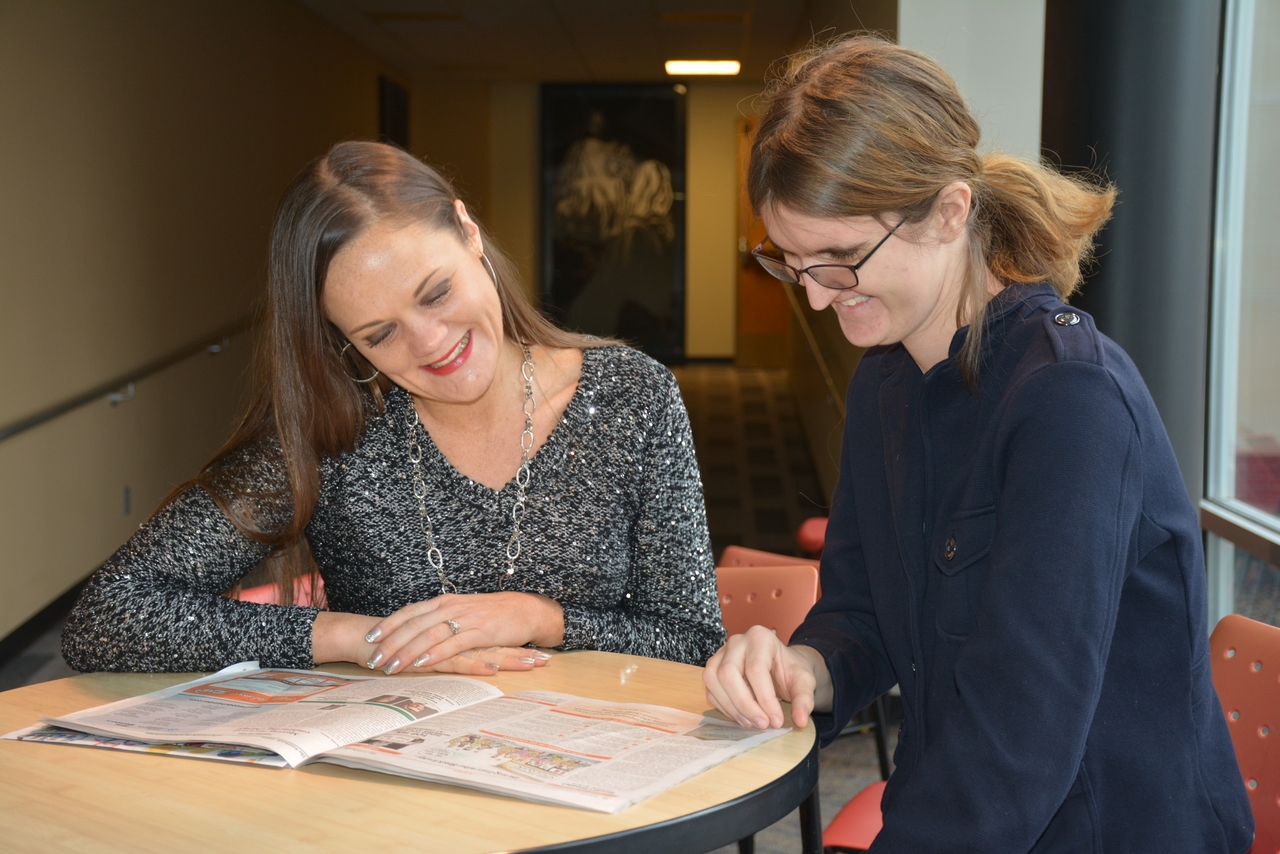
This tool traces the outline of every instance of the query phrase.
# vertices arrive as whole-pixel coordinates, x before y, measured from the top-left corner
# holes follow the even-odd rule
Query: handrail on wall
[[[120,389],[128,387],[131,392],[133,384],[202,351],[214,353],[220,352],[227,339],[253,326],[258,320],[251,315],[241,318],[214,332],[127,373],[102,383],[63,401],[0,428],[0,442],[4,441],[98,399],[119,394]]]
[[[846,415],[846,406],[844,393],[838,390],[824,356],[796,295],[796,288],[789,286],[784,286],[784,290],[792,310],[798,321],[809,348],[817,364],[822,378],[832,402],[843,420]]]

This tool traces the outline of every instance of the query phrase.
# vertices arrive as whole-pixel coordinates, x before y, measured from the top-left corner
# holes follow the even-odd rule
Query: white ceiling
[[[844,30],[876,15],[865,26],[883,26],[884,7],[891,6],[896,15],[896,0],[857,0],[866,17],[858,17],[853,0],[834,3],[826,0],[300,0],[305,5],[412,78],[464,78],[497,80],[602,82],[666,80],[663,64],[666,59],[738,59],[743,65],[739,80],[761,81],[769,64],[806,43],[813,32],[833,25]]]

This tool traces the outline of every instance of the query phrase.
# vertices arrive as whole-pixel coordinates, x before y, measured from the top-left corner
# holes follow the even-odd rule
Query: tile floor
[[[703,479],[711,538],[717,556],[729,544],[788,554],[798,553],[794,535],[803,519],[813,516],[825,516],[828,508],[817,480],[784,370],[741,369],[719,364],[695,364],[674,368],[688,410]]]

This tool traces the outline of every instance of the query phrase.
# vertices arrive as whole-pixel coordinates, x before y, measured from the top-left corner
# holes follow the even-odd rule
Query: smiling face
[[[339,251],[330,264],[321,298],[326,316],[375,368],[423,403],[467,404],[479,400],[491,387],[504,351],[502,308],[496,287],[481,260],[482,246],[478,229],[456,202],[466,238],[416,222],[405,225],[377,222]]]
[[[851,290],[835,290],[823,287],[806,275],[801,278],[810,304],[816,311],[831,307],[837,315],[843,333],[850,342],[861,347],[902,343],[924,372],[947,357],[951,340],[957,328],[956,316],[967,255],[963,223],[968,209],[967,188],[959,224],[941,204],[925,222],[900,228],[858,271],[859,285]],[[807,215],[777,203],[764,209],[761,214],[771,242],[782,251],[785,261],[797,269],[816,264],[857,264],[897,222],[897,215],[889,215],[887,227],[871,217],[826,218]]]

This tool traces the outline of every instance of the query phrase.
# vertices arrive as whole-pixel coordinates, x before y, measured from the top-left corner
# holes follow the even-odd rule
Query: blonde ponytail
[[[988,270],[1004,286],[1047,281],[1065,302],[1079,289],[1084,269],[1093,259],[1094,236],[1110,217],[1117,192],[1113,186],[1081,177],[1063,175],[1048,167],[1000,153],[981,154],[981,170],[969,180],[974,200],[970,221],[970,269],[959,306],[958,322],[970,328],[959,358],[966,382],[975,385],[979,369],[986,310]]]
[[[1004,286],[1047,280],[1065,300],[1079,287],[1083,268],[1092,258],[1094,235],[1110,217],[1116,188],[1090,175],[1066,176],[1043,165],[1000,154],[978,154],[979,128],[950,76],[932,58],[873,36],[853,36],[819,46],[797,57],[771,81],[762,97],[761,116],[748,171],[748,193],[757,211],[778,204],[814,216],[836,218],[870,216],[884,221],[889,213],[915,224],[930,215],[939,192],[952,182],[967,182],[972,192],[968,273],[958,309],[957,322],[970,328],[959,362],[967,385],[976,389],[990,273]]]

